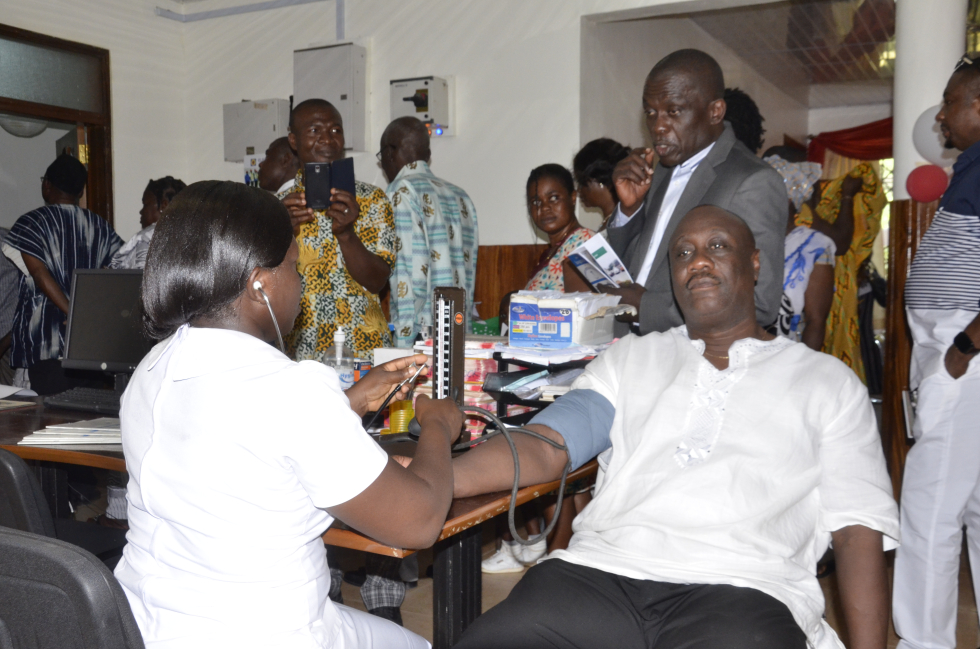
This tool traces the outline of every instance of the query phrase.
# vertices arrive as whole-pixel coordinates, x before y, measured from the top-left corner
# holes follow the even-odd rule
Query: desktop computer
[[[119,399],[131,374],[154,343],[142,333],[139,304],[142,270],[90,269],[75,271],[72,282],[68,320],[62,366],[67,369],[96,370],[115,374],[115,390],[102,390],[94,388],[77,388],[44,398],[45,405],[118,415]]]

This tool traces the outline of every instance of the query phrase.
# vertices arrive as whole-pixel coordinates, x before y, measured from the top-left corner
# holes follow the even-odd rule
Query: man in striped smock
[[[965,523],[975,594],[980,585],[980,361],[974,361],[980,341],[980,162],[980,62],[964,57],[948,82],[938,117],[947,145],[963,151],[953,168],[953,177],[931,225],[918,248],[907,283],[905,297],[908,320],[914,341],[910,379],[912,388],[918,388],[917,414],[913,431],[916,441],[908,456],[904,474],[901,504],[901,546],[896,554],[893,603],[895,626],[902,649],[956,647],[955,635],[962,528]]]
[[[432,289],[441,286],[463,287],[466,292],[466,313],[469,318],[473,301],[478,245],[477,215],[473,204],[465,190],[435,176],[429,168],[430,140],[426,126],[415,117],[403,117],[393,121],[382,135],[378,157],[385,175],[391,181],[386,191],[394,209],[397,257],[391,280],[391,321],[394,326],[396,346],[411,346],[422,325],[432,325]]]
[[[18,303],[12,330],[12,366],[20,370],[17,384],[34,389],[40,395],[56,393],[88,382],[88,377],[64,371],[61,365],[72,278],[75,269],[106,268],[123,242],[104,218],[78,205],[87,180],[87,171],[79,161],[63,153],[47,169],[41,183],[41,192],[45,205],[18,218],[3,244],[3,252],[21,271]]]

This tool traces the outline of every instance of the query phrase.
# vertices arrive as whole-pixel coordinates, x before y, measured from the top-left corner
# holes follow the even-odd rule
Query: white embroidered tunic
[[[768,342],[744,338],[730,347],[729,369],[719,371],[703,357],[703,341],[688,339],[685,326],[662,333],[625,337],[594,360],[572,387],[597,391],[615,406],[609,449],[601,457],[606,468],[593,501],[574,521],[574,535],[568,550],[553,553],[552,557],[633,578],[679,583],[727,584],[758,589],[785,603],[816,649],[843,646],[823,619],[824,599],[815,575],[815,564],[828,546],[831,532],[856,523],[884,533],[886,550],[895,547],[898,533],[896,508],[867,391],[854,373],[837,359],[780,337]]]

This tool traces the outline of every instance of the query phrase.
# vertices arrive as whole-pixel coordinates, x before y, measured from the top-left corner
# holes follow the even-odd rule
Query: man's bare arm
[[[510,489],[514,478],[514,464],[511,449],[501,434],[467,452],[453,460],[454,484],[454,497],[464,497]],[[519,433],[512,433],[512,438],[518,450],[520,465],[520,486],[526,486],[559,479],[568,461],[567,452],[535,438]],[[559,433],[546,426],[531,423],[527,428],[564,445],[564,440]]]
[[[38,258],[26,253],[22,253],[24,262],[37,287],[61,310],[66,314],[69,312],[69,300],[55,279],[48,270],[43,261]]]
[[[852,525],[832,533],[842,607],[850,641],[849,649],[882,649],[886,647],[889,612],[889,589],[881,533],[860,525]]]

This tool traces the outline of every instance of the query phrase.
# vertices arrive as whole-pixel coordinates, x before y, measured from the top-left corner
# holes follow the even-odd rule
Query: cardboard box
[[[523,347],[564,348],[576,345],[596,345],[612,341],[614,316],[610,315],[587,320],[580,315],[575,298],[539,299],[531,296],[520,294],[512,296],[510,306],[509,345]]]

